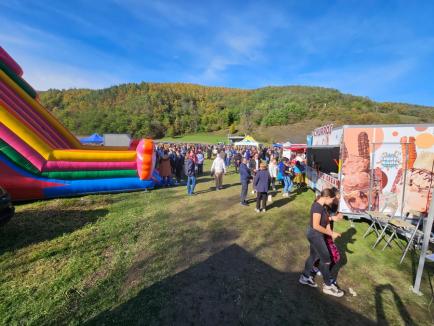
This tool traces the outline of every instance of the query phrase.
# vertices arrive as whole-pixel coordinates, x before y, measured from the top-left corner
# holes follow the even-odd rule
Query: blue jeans
[[[194,193],[194,189],[196,184],[196,177],[194,176],[188,176],[187,179],[187,191],[189,195],[193,194]]]
[[[292,186],[293,184],[291,178],[292,177],[287,176],[283,176],[284,187],[283,191],[284,193],[288,193],[292,190]]]

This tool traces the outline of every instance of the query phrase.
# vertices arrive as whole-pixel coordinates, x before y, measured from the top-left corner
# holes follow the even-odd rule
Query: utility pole
[[[424,232],[423,240],[422,249],[420,254],[419,263],[416,276],[414,286],[413,284],[412,291],[418,295],[423,295],[420,291],[420,286],[424,268],[424,266],[426,259],[426,254],[428,249],[430,237],[434,219],[434,195],[432,195],[428,216],[426,222],[424,224],[424,228],[423,232]],[[431,192],[432,194],[433,189],[432,187]]]

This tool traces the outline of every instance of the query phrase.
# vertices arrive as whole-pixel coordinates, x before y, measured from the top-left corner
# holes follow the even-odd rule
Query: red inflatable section
[[[137,169],[139,176],[141,180],[151,179],[155,163],[154,142],[150,139],[144,139],[139,142],[136,149],[137,157],[136,161],[137,163]]]
[[[23,176],[5,164],[0,161],[0,178],[2,187],[6,188],[10,194],[13,200],[25,200],[30,198],[35,199],[44,199],[44,189],[50,187],[64,186],[61,184],[51,182],[47,182],[30,177]]]

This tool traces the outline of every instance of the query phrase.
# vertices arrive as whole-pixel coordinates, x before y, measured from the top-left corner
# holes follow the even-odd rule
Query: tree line
[[[434,121],[434,108],[400,103],[379,103],[363,97],[344,94],[334,89],[318,87],[295,86],[267,87],[251,90],[217,87],[211,87],[182,83],[134,83],[124,84],[100,90],[78,89],[60,90],[52,89],[40,93],[40,101],[71,130],[78,135],[86,135],[94,133],[128,133],[135,137],[149,137],[158,138],[200,132],[223,130],[251,133],[257,126],[270,126],[289,125],[296,122],[315,119],[321,123],[348,124],[366,124],[423,123]]]

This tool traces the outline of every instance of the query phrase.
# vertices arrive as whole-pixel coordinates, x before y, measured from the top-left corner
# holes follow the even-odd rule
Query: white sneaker
[[[262,209],[261,212],[266,212],[266,209]]]
[[[328,286],[325,284],[323,286],[323,293],[337,297],[342,297],[344,294],[344,292],[338,288],[335,284],[330,284],[332,285]]]
[[[299,282],[300,284],[307,285],[314,288],[318,287],[317,283],[315,283],[315,282],[311,276],[307,277],[306,276],[302,274],[301,276],[300,274]]]
[[[314,266],[312,269],[312,271],[311,271],[313,275],[321,276],[322,275],[321,272],[318,268]]]
[[[260,211],[259,209],[255,209],[255,210],[258,214]]]

